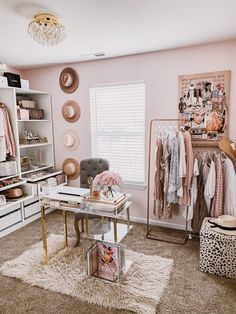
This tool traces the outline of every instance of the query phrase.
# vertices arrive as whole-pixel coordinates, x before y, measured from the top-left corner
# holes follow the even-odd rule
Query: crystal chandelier
[[[31,37],[37,42],[43,45],[52,46],[56,45],[65,39],[66,34],[65,33],[65,29],[64,25],[59,22],[56,16],[49,14],[39,14],[34,17],[34,18],[29,24],[28,28],[28,32]]]

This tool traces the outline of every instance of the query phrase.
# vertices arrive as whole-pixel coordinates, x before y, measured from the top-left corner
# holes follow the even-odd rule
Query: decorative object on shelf
[[[179,115],[179,119],[185,119],[184,123],[186,128],[190,129],[192,140],[197,142],[206,143],[213,140],[217,142],[228,136],[228,117],[230,93],[230,71],[219,71],[217,72],[213,72],[179,76],[179,103],[178,107]]]
[[[63,163],[62,168],[64,172],[68,177],[70,179],[75,179],[79,177],[80,173],[80,165],[78,161],[72,158],[67,158]]]
[[[94,185],[94,187],[98,187],[101,191],[104,197],[107,198],[113,198],[117,190],[117,188],[121,186],[122,184],[122,179],[119,174],[115,173],[111,171],[107,170],[96,176],[93,183]]]
[[[0,164],[0,177],[10,176],[12,175],[16,175],[17,173],[17,162],[14,160],[10,161],[8,161],[2,162]]]
[[[64,174],[60,174],[56,176],[57,184],[58,185],[62,184],[66,182],[66,178]]]
[[[66,35],[65,28],[63,24],[59,22],[57,17],[51,14],[45,13],[41,14],[38,14],[34,16],[33,20],[29,23],[28,30],[29,35],[37,42],[40,44],[48,46],[53,46],[58,44],[65,39]]]
[[[31,166],[30,159],[28,156],[21,156],[20,158],[21,170],[24,171],[30,170]]]
[[[10,189],[5,192],[4,193],[4,194],[7,200],[8,199],[15,199],[19,198],[23,196],[23,192],[21,188],[14,188]]]
[[[22,79],[20,80],[21,82],[21,88],[24,89],[30,89],[29,82],[29,80]]]
[[[11,185],[17,183],[24,181],[23,180],[19,178],[11,178],[9,179],[1,180],[0,183],[0,188],[5,187],[9,185]]]
[[[60,75],[59,79],[59,83],[62,90],[66,93],[70,94],[74,92],[78,87],[79,83],[79,78],[77,72],[73,69],[69,67],[64,69],[63,69]]]
[[[19,120],[28,120],[30,119],[35,120],[39,120],[44,119],[45,114],[43,109],[39,108],[37,102],[30,97],[30,96],[26,94],[23,95],[17,95],[17,116]]]
[[[65,120],[72,123],[78,121],[80,117],[81,113],[80,107],[78,103],[72,100],[68,100],[70,101],[65,102],[62,108],[62,114]]]
[[[76,132],[72,130],[66,130],[63,135],[62,140],[63,144],[68,150],[72,150],[73,151],[77,149],[80,143],[79,138]]]
[[[37,106],[36,102],[32,100],[19,100],[18,103],[18,105],[22,107],[22,108],[29,109],[36,108]]]
[[[8,85],[9,86],[14,87],[21,88],[21,84],[20,75],[13,73],[8,72],[4,72],[4,76],[7,77]]]
[[[19,143],[22,145],[26,145],[42,143],[48,143],[47,137],[41,138],[37,134],[36,132],[28,131],[21,131],[20,134]]]

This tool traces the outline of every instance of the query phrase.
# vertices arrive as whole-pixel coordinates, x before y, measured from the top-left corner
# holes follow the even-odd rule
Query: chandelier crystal
[[[59,22],[56,16],[49,14],[39,14],[34,17],[34,18],[29,24],[28,28],[28,32],[31,37],[37,42],[40,44],[48,46],[52,46],[56,45],[65,39],[66,34],[64,25]]]

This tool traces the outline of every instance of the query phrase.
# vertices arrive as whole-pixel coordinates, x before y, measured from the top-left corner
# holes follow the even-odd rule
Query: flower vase
[[[115,192],[111,186],[109,186],[105,187],[102,191],[102,194],[105,199],[111,199],[115,196],[114,195]]]

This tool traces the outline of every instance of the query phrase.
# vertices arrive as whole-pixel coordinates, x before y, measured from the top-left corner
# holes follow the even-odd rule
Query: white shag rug
[[[112,283],[92,277],[87,277],[85,269],[85,251],[84,247],[74,248],[75,239],[69,239],[69,249],[63,249],[63,236],[51,234],[48,238],[48,244],[50,260],[49,265],[42,265],[42,259],[43,255],[42,242],[37,243],[31,248],[15,259],[7,262],[1,266],[0,271],[6,276],[18,278],[27,283],[32,285],[78,298],[80,301],[102,306],[111,309],[126,309],[140,314],[147,313],[152,314],[156,313],[156,307],[160,300],[162,294],[168,283],[173,266],[173,260],[164,258],[157,256],[151,256],[135,252],[130,250],[126,250],[126,258],[134,262],[128,272],[122,279],[120,284]]]

